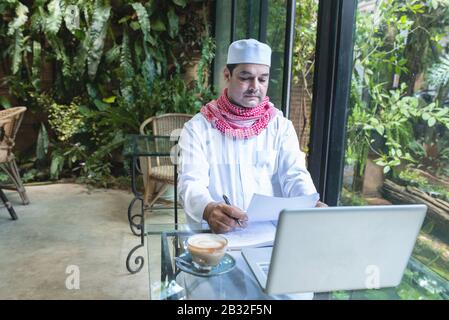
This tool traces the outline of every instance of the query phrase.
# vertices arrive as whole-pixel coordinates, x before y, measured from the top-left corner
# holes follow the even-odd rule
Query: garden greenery
[[[103,183],[111,177],[114,169],[112,156],[119,153],[126,133],[137,133],[140,122],[153,115],[169,112],[196,113],[203,103],[210,100],[214,95],[208,83],[210,64],[214,56],[214,40],[209,36],[208,5],[206,1],[168,0],[132,1],[128,0],[38,0],[34,1],[18,0],[5,0],[0,2],[0,63],[4,77],[0,80],[9,90],[13,101],[5,96],[0,96],[0,104],[5,108],[18,104],[27,106],[31,112],[37,115],[47,114],[47,119],[40,124],[36,150],[29,151],[19,158],[24,166],[34,169],[33,173],[44,172],[42,176],[56,179],[77,170],[86,181]],[[198,80],[187,82],[183,77],[184,69],[191,59],[198,59]]]
[[[431,68],[443,50],[443,46],[440,42],[449,25],[449,1],[431,1],[425,2],[413,0],[394,1],[386,0],[380,2],[374,12],[358,12],[357,19],[351,97],[350,96],[351,109],[348,121],[346,163],[354,165],[354,174],[353,191],[361,191],[364,171],[368,154],[375,155],[375,163],[383,167],[386,174],[393,172],[391,169],[407,164],[419,165],[421,159],[417,158],[412,145],[418,143],[422,144],[423,135],[430,136],[432,140],[442,139],[449,134],[449,110],[444,98],[436,94],[429,97],[414,91],[426,88],[425,80],[435,78],[437,67]],[[448,82],[440,82],[438,90],[446,88]],[[435,17],[440,19],[435,23]]]

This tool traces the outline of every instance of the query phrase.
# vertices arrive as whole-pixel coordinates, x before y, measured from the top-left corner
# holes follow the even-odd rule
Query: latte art
[[[226,243],[223,239],[219,238],[213,237],[213,235],[208,235],[207,237],[203,236],[199,237],[192,237],[189,241],[189,245],[197,247],[201,249],[211,249],[209,248],[218,249],[223,248],[226,244]]]
[[[214,234],[205,233],[203,234],[196,234],[188,238],[187,243],[187,248],[192,257],[192,261],[194,265],[198,268],[203,269],[209,269],[217,265],[221,260],[226,252],[227,244],[227,239],[222,236]]]

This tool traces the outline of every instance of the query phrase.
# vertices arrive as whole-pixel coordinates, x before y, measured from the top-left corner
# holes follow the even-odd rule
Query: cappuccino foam
[[[189,245],[199,248],[204,249],[220,249],[226,246],[226,240],[221,237],[217,236],[213,234],[199,234],[189,238]]]

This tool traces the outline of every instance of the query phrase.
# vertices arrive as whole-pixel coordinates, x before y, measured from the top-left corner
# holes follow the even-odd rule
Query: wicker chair
[[[12,119],[6,119],[4,120],[0,120],[0,160],[2,159],[6,159],[8,156],[8,148],[9,140],[5,132],[5,127],[7,127],[11,125]],[[0,186],[0,198],[9,212],[13,220],[17,220],[18,219],[14,209],[1,188]]]
[[[143,175],[144,189],[144,206],[150,209],[154,204],[166,190],[169,185],[174,185],[174,172],[173,165],[169,157],[140,157],[140,164]],[[140,127],[140,134],[149,134],[161,136],[170,136],[174,130],[183,128],[184,123],[191,119],[194,116],[187,114],[170,113],[149,118],[142,123]],[[160,187],[156,187],[159,181]]]
[[[13,152],[13,149],[15,145],[15,139],[23,118],[24,112],[28,109],[25,107],[15,107],[0,111],[0,122],[6,122],[3,126],[4,134],[5,135],[0,146],[0,166],[8,175],[15,186],[1,186],[2,189],[8,189],[17,190],[22,200],[23,204],[29,204],[29,200],[22,182]]]

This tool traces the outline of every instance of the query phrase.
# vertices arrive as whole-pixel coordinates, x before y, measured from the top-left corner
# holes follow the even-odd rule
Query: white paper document
[[[231,232],[223,235],[228,239],[228,248],[232,250],[240,249],[246,247],[253,247],[268,246],[272,245],[275,237],[276,227],[272,221],[266,221],[260,222],[249,223],[247,228],[238,228]]]
[[[250,223],[256,221],[277,221],[280,213],[283,209],[292,210],[315,207],[319,197],[318,193],[310,195],[287,198],[276,197],[257,194],[254,194],[247,210],[247,213]]]
[[[248,219],[248,227],[242,229],[238,228],[224,235],[228,240],[228,248],[233,249],[240,249],[244,247],[256,247],[273,245],[276,231],[276,225],[281,211],[285,209],[292,210],[315,207],[319,198],[319,194],[289,198],[284,198],[268,196],[258,194],[254,194],[247,211]]]

